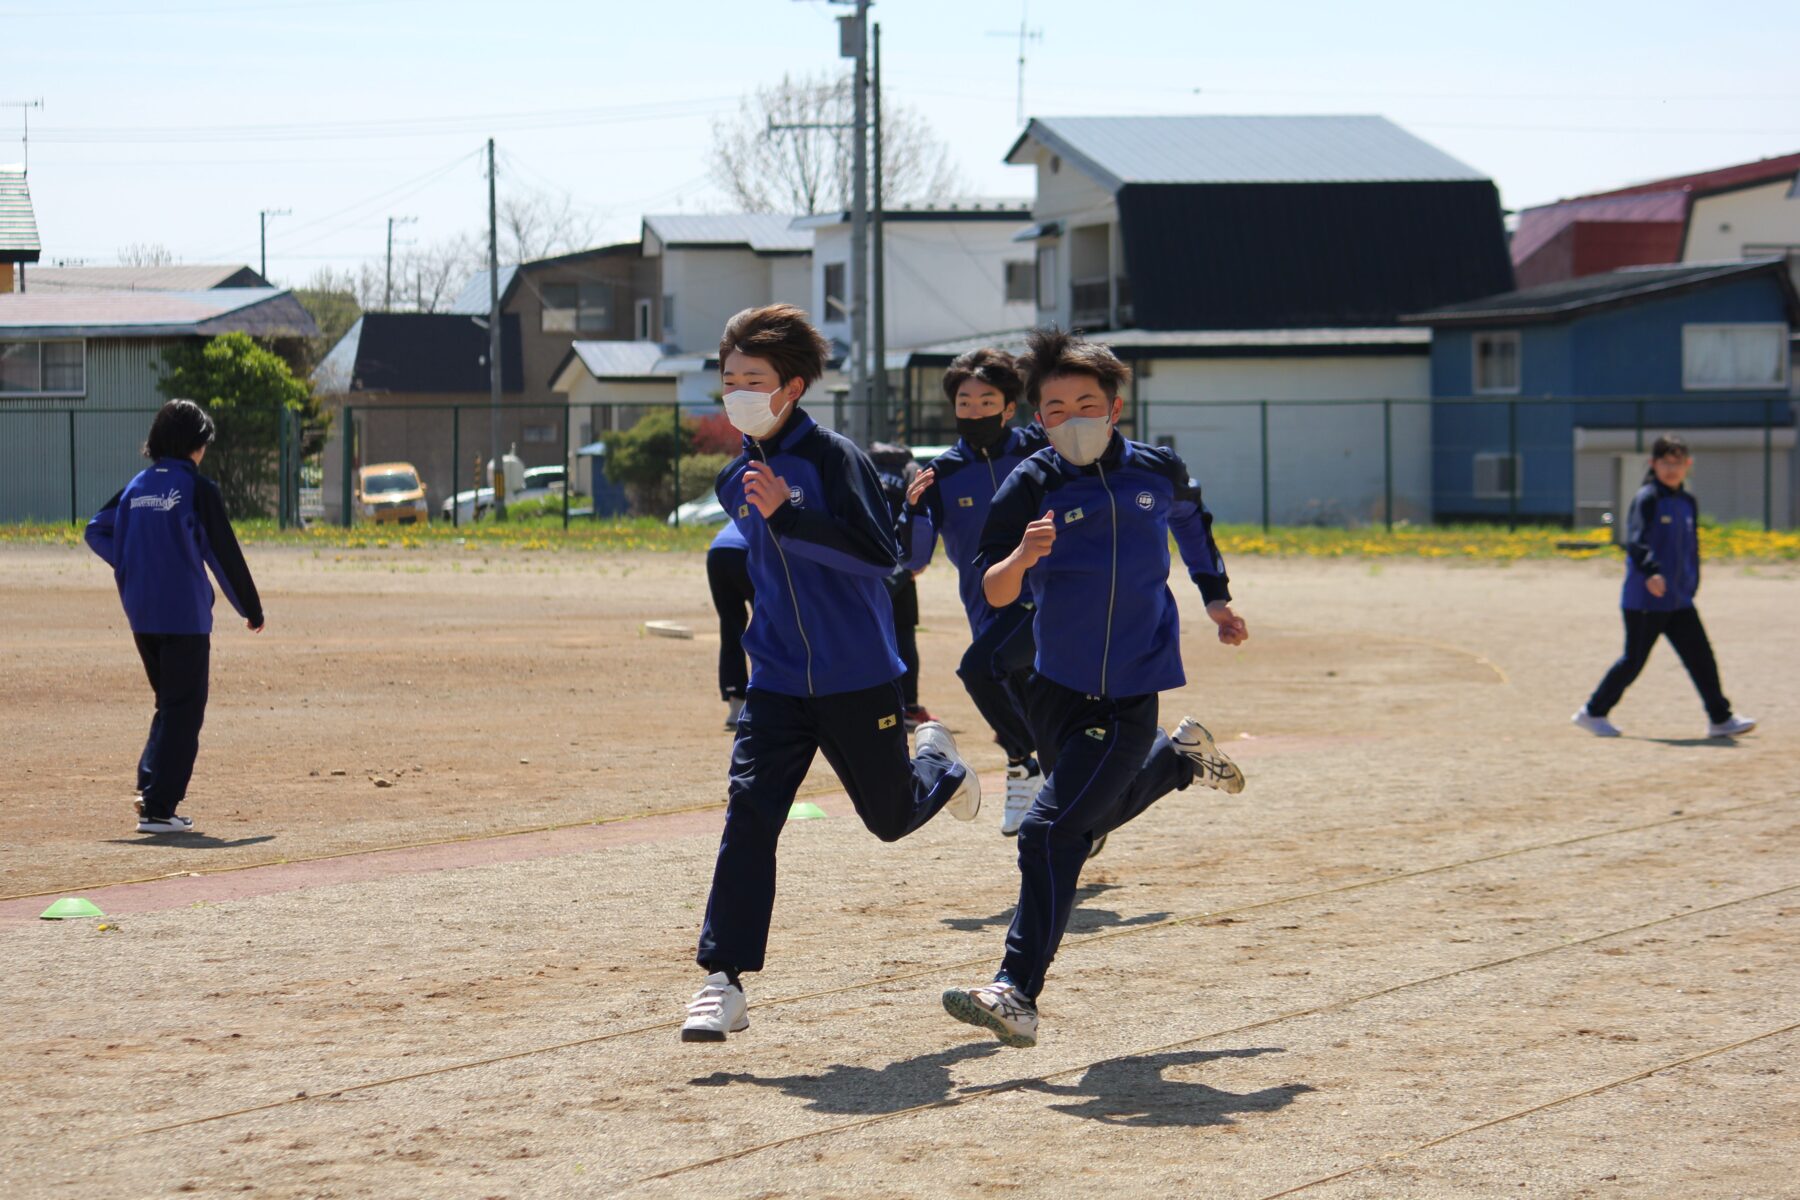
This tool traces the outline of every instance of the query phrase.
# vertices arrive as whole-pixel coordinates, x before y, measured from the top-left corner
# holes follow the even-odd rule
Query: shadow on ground
[[[110,843],[131,846],[159,846],[183,849],[225,849],[259,844],[275,840],[276,835],[272,834],[234,839],[222,839],[203,834],[190,833],[178,834],[171,833],[159,834],[152,833],[130,838],[105,839]]]
[[[1022,1087],[1071,1101],[1050,1105],[1057,1112],[1110,1124],[1137,1127],[1196,1127],[1234,1124],[1233,1114],[1273,1112],[1289,1105],[1297,1096],[1316,1090],[1305,1084],[1293,1083],[1242,1094],[1227,1092],[1201,1083],[1164,1077],[1167,1070],[1196,1066],[1223,1058],[1245,1058],[1281,1052],[1276,1046],[1219,1051],[1189,1051],[1127,1057],[1105,1061],[1089,1068],[1078,1083],[1067,1085],[1033,1080]]]
[[[893,1062],[879,1068],[833,1064],[817,1075],[759,1076],[754,1074],[719,1072],[690,1080],[692,1086],[715,1087],[742,1084],[776,1088],[789,1095],[806,1100],[810,1111],[838,1114],[874,1114],[889,1113],[944,1100],[952,1094],[951,1067],[960,1062],[986,1057],[1002,1049],[998,1043],[971,1042],[933,1053]]]
[[[1173,915],[1167,911],[1142,914],[1129,918],[1109,909],[1084,907],[1086,901],[1107,891],[1116,890],[1119,884],[1091,883],[1079,886],[1076,895],[1076,906],[1067,928],[1069,934],[1091,933],[1106,929],[1155,924]],[[942,923],[950,928],[964,932],[974,932],[989,929],[1010,927],[1015,909],[1009,908],[1001,912],[986,917],[957,917],[943,918]]]

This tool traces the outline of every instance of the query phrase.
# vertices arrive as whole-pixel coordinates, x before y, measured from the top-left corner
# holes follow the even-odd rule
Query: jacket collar
[[[753,457],[759,454],[778,453],[787,451],[802,437],[816,427],[816,423],[805,410],[797,405],[771,447],[766,441],[760,443],[746,435],[742,439],[742,452]]]
[[[197,465],[191,459],[183,457],[167,457],[153,460],[152,466],[157,468],[172,467],[181,469],[192,475],[198,475]]]

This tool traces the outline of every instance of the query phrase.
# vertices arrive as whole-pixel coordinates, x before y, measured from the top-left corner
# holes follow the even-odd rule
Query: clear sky
[[[476,153],[490,132],[500,142],[500,184],[565,192],[599,221],[602,241],[633,239],[644,212],[720,210],[728,206],[706,179],[712,125],[757,85],[837,66],[836,7],[821,0],[687,0],[681,3],[539,0],[0,0],[0,102],[44,99],[31,114],[30,180],[46,257],[108,265],[130,243],[164,243],[182,262],[256,262],[259,209],[293,209],[270,223],[270,275],[297,284],[324,263],[342,267],[381,255],[387,215],[418,216],[403,235],[431,240],[485,224],[485,189]],[[1611,186],[1800,150],[1800,81],[1793,69],[1800,5],[1784,0],[1591,0],[1401,3],[1030,0],[1025,97],[1027,114],[1380,113],[1495,178],[1510,209]],[[1031,175],[999,161],[1013,139],[1020,0],[884,0],[871,10],[882,25],[886,95],[921,111],[948,144],[972,195],[1029,196]],[[0,161],[17,161],[20,109],[0,107]]]

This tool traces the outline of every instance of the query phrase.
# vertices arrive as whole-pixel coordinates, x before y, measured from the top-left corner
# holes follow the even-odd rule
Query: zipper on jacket
[[[1111,577],[1101,672],[1100,692],[1103,696],[1108,694],[1107,679],[1110,651],[1110,644],[1116,598],[1118,554],[1118,533],[1116,501],[1107,481],[1103,463],[1096,459],[1095,464],[1098,470],[1101,483],[1108,496],[1112,531],[1112,554]]]
[[[771,531],[769,535],[782,563],[796,620],[796,626],[802,640],[806,658],[807,691],[809,696],[815,694],[812,670],[812,655],[809,638],[805,630],[788,562],[775,534]],[[769,465],[769,461],[759,441],[752,439],[754,447],[765,466]]]
[[[993,491],[997,493],[998,486],[997,475],[994,468],[991,454],[988,450],[984,449],[982,453],[990,474],[990,481]]]

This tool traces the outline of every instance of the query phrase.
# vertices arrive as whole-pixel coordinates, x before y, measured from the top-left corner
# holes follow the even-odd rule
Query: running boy
[[[1752,731],[1758,723],[1752,718],[1735,715],[1722,691],[1715,658],[1694,602],[1700,582],[1700,559],[1697,538],[1697,500],[1682,486],[1693,462],[1684,439],[1663,435],[1655,440],[1644,484],[1633,498],[1627,524],[1626,573],[1621,600],[1625,630],[1625,649],[1584,706],[1572,718],[1573,723],[1600,737],[1620,737],[1620,731],[1607,717],[1642,670],[1658,637],[1666,635],[1702,697],[1708,716],[1708,737],[1732,737]]]
[[[261,632],[265,622],[259,596],[231,527],[218,486],[197,470],[216,433],[212,417],[194,401],[178,399],[167,402],[153,420],[143,452],[152,462],[105,505],[86,527],[85,538],[91,549],[112,567],[129,625],[155,697],[155,712],[137,770],[137,831],[143,833],[193,833],[193,820],[177,813],[191,779],[208,696],[210,640],[214,594],[206,576],[208,567],[251,632]]]
[[[1174,451],[1125,440],[1116,430],[1129,368],[1106,347],[1060,330],[1033,330],[1025,360],[1026,386],[1051,445],[1030,457],[1001,485],[981,539],[985,597],[997,609],[1013,604],[1028,582],[1035,604],[1036,668],[1027,690],[1027,711],[1048,777],[1018,832],[1021,894],[996,980],[984,986],[945,991],[943,1005],[956,1019],[992,1030],[1009,1047],[1036,1044],[1037,999],[1070,917],[1080,871],[1094,841],[1136,817],[1162,796],[1196,781],[1232,793],[1243,790],[1244,777],[1196,720],[1186,717],[1171,737],[1158,728],[1158,692],[1184,686],[1176,602],[1168,586],[1171,532],[1223,643],[1237,646],[1248,638],[1246,623],[1231,610],[1226,573],[1198,487]]]
[[[1006,790],[1000,833],[1014,837],[1043,780],[1024,710],[1023,687],[1034,653],[1031,630],[1034,604],[1024,597],[998,610],[982,595],[981,533],[996,492],[1018,465],[1046,444],[1040,426],[1011,426],[1024,383],[1012,355],[990,347],[963,354],[950,365],[941,384],[953,407],[960,439],[914,480],[908,494],[911,511],[908,567],[919,571],[929,563],[939,534],[959,575],[959,591],[973,639],[958,668],[958,675],[1007,757]]]
[[[725,327],[719,351],[727,416],[744,435],[744,452],[722,471],[715,490],[745,537],[756,608],[744,641],[753,666],[729,772],[728,809],[696,958],[708,978],[689,1004],[682,1041],[719,1041],[749,1026],[740,975],[762,968],[775,894],[777,842],[793,799],[817,752],[823,751],[867,828],[885,842],[913,833],[946,806],[958,819],[973,820],[979,808],[979,780],[961,761],[948,730],[932,721],[917,728],[917,757],[908,757],[892,610],[883,581],[900,563],[892,523],[872,463],[850,440],[819,427],[797,404],[810,383],[820,379],[829,348],[801,310],[780,304],[741,311]]]

